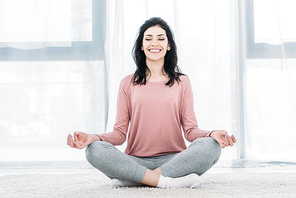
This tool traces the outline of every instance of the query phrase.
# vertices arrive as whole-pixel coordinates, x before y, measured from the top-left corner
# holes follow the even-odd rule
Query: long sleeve
[[[115,124],[112,132],[101,134],[99,136],[102,140],[110,143],[114,145],[121,145],[125,142],[129,124],[130,116],[130,103],[128,99],[127,92],[126,88],[130,82],[130,78],[128,76],[121,81],[119,88],[117,100],[117,111]]]
[[[198,138],[205,137],[209,136],[210,132],[210,131],[199,129],[194,111],[194,103],[192,90],[189,78],[182,78],[183,82],[184,80],[184,87],[183,100],[181,112],[181,122],[184,133],[185,138],[190,142],[191,142]]]
[[[182,133],[182,128],[186,139],[191,142],[198,138],[208,136],[209,132],[198,128],[194,112],[192,91],[189,80],[187,76],[180,76],[182,82],[176,83],[171,87],[165,85],[167,81],[155,82],[147,82],[146,85],[134,85],[131,81],[133,75],[129,75],[121,81],[118,94],[116,120],[113,131],[108,133],[98,135],[101,139],[114,145],[121,145],[127,138],[127,146],[125,150],[126,154],[140,157],[157,156],[167,154],[178,153],[186,149],[186,145]]]

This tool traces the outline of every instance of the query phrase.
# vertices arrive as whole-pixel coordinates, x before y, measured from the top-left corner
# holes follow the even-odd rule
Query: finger
[[[228,147],[229,143],[228,140],[229,142],[228,138],[228,134],[225,130],[224,133],[224,143],[226,147],[227,145]]]
[[[74,136],[74,144],[76,148],[81,149],[83,148],[80,144],[78,140],[76,133]]]
[[[68,134],[67,141],[67,145],[70,145],[70,134]]]
[[[68,145],[73,148],[77,148],[76,147],[73,141],[73,138],[70,134],[68,137],[68,142],[69,144]]]
[[[226,146],[224,141],[223,140],[219,140],[218,143],[220,144],[221,148],[225,148]]]
[[[226,147],[224,143],[219,143],[222,149],[223,148],[224,149]]]
[[[232,138],[233,143],[236,143],[236,139],[234,135],[231,135],[231,140]]]
[[[231,136],[228,135],[228,144],[229,146],[233,146],[233,142]]]
[[[227,146],[228,146],[227,135],[227,131],[221,130],[217,133],[220,135],[220,141],[218,141],[221,147],[224,148]]]
[[[222,131],[224,132],[223,137],[224,135],[225,140],[227,140],[228,133],[226,131]]]
[[[67,144],[70,146],[71,145],[72,137],[69,133],[67,140]]]
[[[74,139],[73,142],[75,145],[76,146],[78,142],[77,134],[75,134],[73,135]]]

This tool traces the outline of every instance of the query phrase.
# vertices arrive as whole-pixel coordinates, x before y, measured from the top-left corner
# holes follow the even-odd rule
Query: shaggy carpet
[[[90,198],[136,198],[167,197],[171,198],[176,197],[184,197],[188,198],[195,197],[217,198],[230,197],[241,198],[264,197],[273,198],[286,197],[296,197],[296,172],[254,173],[246,172],[224,173],[207,173],[203,175],[204,185],[203,189],[161,189],[149,187],[134,187],[110,188],[111,182],[108,178],[98,171],[83,173],[45,173],[23,174],[9,174],[0,176],[0,197],[7,198],[18,197],[23,198],[30,197],[69,197],[73,198],[77,197]]]

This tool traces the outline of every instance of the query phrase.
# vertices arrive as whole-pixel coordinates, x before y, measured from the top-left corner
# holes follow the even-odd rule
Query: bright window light
[[[296,1],[292,0],[254,0],[254,35],[255,43],[267,43],[277,45],[281,44],[285,42],[296,42],[296,28],[295,23],[296,13],[295,11]]]
[[[71,41],[71,0],[45,0],[36,2],[36,0],[21,0],[23,1],[15,0],[0,0],[1,7],[0,8],[0,12],[2,17],[0,19],[1,28],[0,35],[0,42],[48,42],[67,41]]]

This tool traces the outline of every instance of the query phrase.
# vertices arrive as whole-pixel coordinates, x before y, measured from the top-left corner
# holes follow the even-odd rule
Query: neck
[[[163,64],[164,66],[164,61],[146,61],[146,64],[150,71],[146,71],[146,77],[148,81],[153,82],[157,82],[164,81],[168,79],[168,76],[164,70]]]
[[[166,75],[166,74],[163,67],[164,65],[164,60],[152,61],[146,60],[146,64],[150,71],[151,72],[147,71],[147,74],[146,74],[149,79],[149,77],[152,78],[162,76]]]

